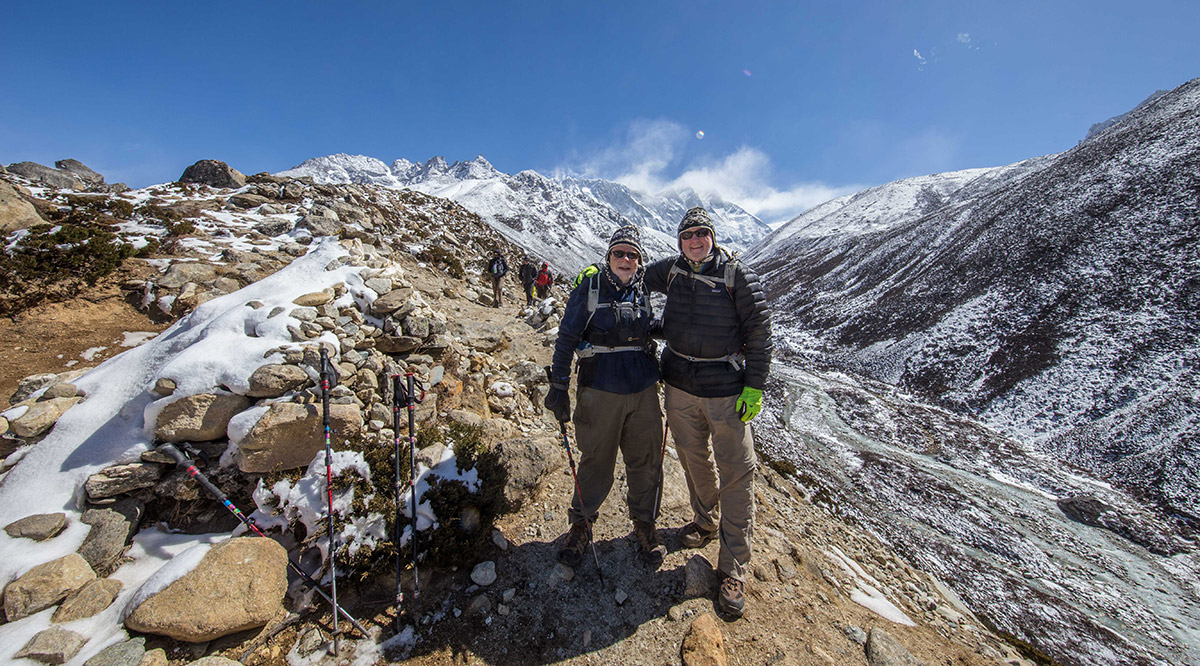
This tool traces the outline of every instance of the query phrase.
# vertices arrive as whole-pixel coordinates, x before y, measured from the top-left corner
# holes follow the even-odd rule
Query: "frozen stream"
[[[768,391],[769,414],[754,425],[758,447],[773,458],[790,460],[815,501],[864,524],[912,562],[942,579],[978,614],[996,629],[1023,639],[1064,664],[1200,664],[1200,557],[1195,550],[1161,556],[1111,531],[1070,520],[1056,504],[1056,499],[1087,494],[1112,506],[1137,532],[1191,549],[1119,491],[969,420],[922,404],[892,387],[831,370],[804,370],[777,362]]]

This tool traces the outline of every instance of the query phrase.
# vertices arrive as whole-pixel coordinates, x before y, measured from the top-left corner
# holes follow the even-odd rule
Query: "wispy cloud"
[[[668,120],[640,120],[632,122],[623,142],[582,160],[579,165],[561,171],[614,180],[632,189],[656,194],[689,187],[702,197],[718,198],[735,203],[769,224],[785,221],[825,201],[863,189],[860,185],[831,186],[818,182],[802,182],[780,187],[773,185],[774,169],[769,156],[761,150],[744,146],[725,156],[701,156],[684,163],[680,156],[693,134],[682,125]]]
[[[979,46],[975,45],[972,40],[970,33],[964,33],[958,33],[956,37],[956,42],[964,46],[969,50],[979,50]]]
[[[914,57],[917,59],[918,65],[918,70],[923,70],[928,61],[921,54],[918,49],[914,49],[913,52]]]

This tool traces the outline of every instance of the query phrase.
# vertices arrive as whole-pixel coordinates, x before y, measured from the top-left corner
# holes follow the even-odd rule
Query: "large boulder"
[[[11,421],[10,426],[13,433],[22,438],[36,437],[50,430],[64,413],[82,399],[78,398],[55,398],[35,402],[19,417]]]
[[[43,541],[56,536],[64,530],[67,524],[66,514],[61,512],[45,514],[38,514],[27,516],[11,523],[4,528],[5,532],[12,538],[26,538],[38,541]]]
[[[296,403],[276,403],[271,405],[240,442],[237,460],[241,472],[258,474],[305,467],[324,446],[322,414],[317,405],[304,405]],[[354,404],[335,404],[330,406],[331,431],[336,439],[343,439],[359,432],[364,424],[361,410]]]
[[[176,262],[171,265],[162,277],[156,281],[159,286],[170,289],[177,289],[189,282],[204,284],[212,283],[218,277],[214,265],[200,262]]]
[[[205,553],[196,567],[161,590],[145,598],[127,617],[124,626],[135,631],[168,636],[179,641],[202,642],[264,625],[280,612],[287,587],[287,552],[273,539],[244,537],[230,539],[215,546]],[[152,576],[147,585],[158,584]],[[143,596],[135,593],[134,600]]]
[[[51,619],[51,623],[62,623],[93,616],[100,612],[112,604],[123,587],[123,582],[110,578],[100,578],[88,583],[82,588],[68,597],[54,613]]]
[[[186,168],[179,180],[184,183],[200,183],[214,187],[236,189],[246,185],[246,177],[241,173],[223,162],[216,160],[201,160]]]
[[[253,372],[248,381],[249,385],[248,396],[258,398],[271,398],[278,397],[303,386],[310,380],[306,372],[298,366],[285,364],[269,364],[260,367]]]
[[[336,236],[342,228],[342,224],[336,217],[310,214],[302,218],[295,226],[296,229],[302,229],[310,231],[315,236]]]
[[[84,489],[90,501],[119,496],[141,488],[153,487],[163,475],[163,467],[158,464],[139,462],[111,466],[91,475],[84,484]]]
[[[13,656],[18,659],[28,659],[47,664],[61,664],[65,663],[75,656],[86,643],[88,638],[76,632],[58,627],[51,627],[36,634]]]
[[[559,443],[551,438],[520,438],[503,441],[500,445],[501,455],[506,462],[508,473],[504,493],[507,500],[514,506],[520,506],[529,497],[544,487],[544,479],[551,473],[563,468],[566,462],[564,453]],[[470,413],[456,410],[451,413],[451,418],[458,422],[467,421]],[[482,423],[478,416],[474,418]]]
[[[92,186],[104,184],[104,177],[100,174],[75,159],[56,160],[55,167],[60,170],[67,171],[78,178],[85,183]]]
[[[230,203],[240,208],[249,209],[269,203],[270,199],[257,194],[247,193],[234,194],[229,199]]]
[[[18,385],[16,390],[9,399],[9,405],[15,405],[27,399],[39,390],[58,382],[60,379],[58,375],[54,373],[44,373],[29,376],[19,380]]]
[[[13,622],[55,605],[96,578],[95,573],[85,560],[75,553],[36,566],[9,584],[4,591],[4,608],[7,621]]]
[[[0,235],[30,227],[44,222],[38,214],[34,206],[21,196],[17,189],[5,181],[0,181]]]
[[[144,505],[138,500],[131,498],[125,498],[109,506],[99,509],[89,509],[82,514],[80,521],[92,527],[77,551],[93,569],[105,576],[113,570],[140,523],[145,511]]]
[[[251,401],[243,396],[226,393],[210,393],[186,396],[167,405],[160,413],[157,420],[155,431],[156,438],[163,442],[210,441],[225,438],[228,425],[233,416],[249,407]]]
[[[898,641],[884,630],[878,627],[871,629],[865,648],[868,664],[872,666],[920,666],[920,662]]]
[[[52,168],[33,162],[26,161],[8,165],[8,171],[48,187],[60,189],[74,189],[83,187],[83,181],[69,172]]]
[[[377,315],[393,314],[396,318],[405,316],[415,308],[415,303],[412,299],[413,289],[407,285],[393,289],[376,299],[371,305],[372,312]]]

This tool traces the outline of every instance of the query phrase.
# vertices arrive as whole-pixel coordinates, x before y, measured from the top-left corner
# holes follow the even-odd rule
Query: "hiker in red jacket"
[[[543,262],[542,266],[535,280],[538,299],[546,299],[549,295],[550,288],[553,283],[553,275],[550,270],[548,262]]]

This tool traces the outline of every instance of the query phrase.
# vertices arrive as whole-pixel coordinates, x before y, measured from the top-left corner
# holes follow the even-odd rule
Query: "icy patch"
[[[0,416],[10,421],[10,422],[20,418],[30,409],[29,405],[18,405],[20,406],[13,407],[0,413]]]
[[[121,347],[136,347],[141,345],[157,336],[158,332],[123,332],[123,339],[120,344]]]
[[[998,471],[993,470],[987,473],[993,479],[1001,483],[1018,488],[1022,489],[1033,494],[1039,495],[1051,501],[1056,501],[1059,496],[1047,492],[1031,484],[1019,480],[1013,477]]]
[[[250,408],[234,416],[230,421],[227,428],[227,432],[230,442],[230,449],[237,449],[245,437],[269,409],[269,405],[258,405]]]
[[[847,556],[836,546],[831,546],[831,550],[824,551],[826,555],[838,563],[851,578],[856,588],[851,593],[851,600],[860,605],[893,622],[907,626],[915,626],[914,622],[879,590],[883,586],[871,576],[856,562]]]
[[[501,381],[497,381],[488,388],[488,392],[491,394],[501,398],[507,398],[511,397],[515,394],[516,390],[511,383]]]
[[[98,347],[93,347],[81,352],[80,357],[89,362],[95,360],[96,356],[108,348],[105,346]]]

